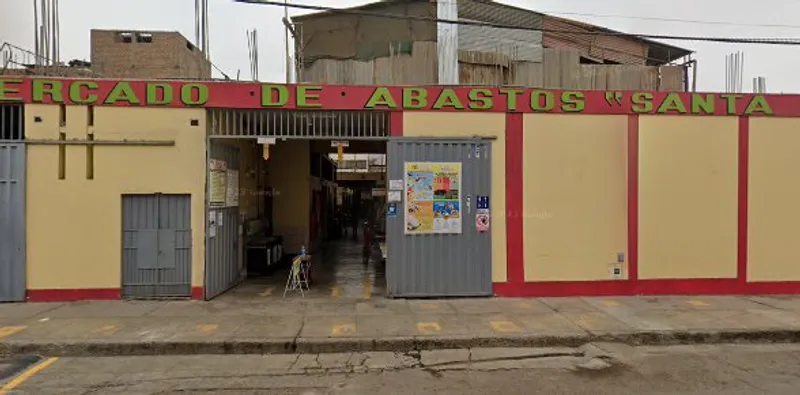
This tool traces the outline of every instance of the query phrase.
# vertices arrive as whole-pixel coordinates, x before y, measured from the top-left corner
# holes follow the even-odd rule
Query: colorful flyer
[[[462,220],[460,187],[461,179],[461,163],[423,162],[406,162],[405,167],[405,234],[462,234]]]

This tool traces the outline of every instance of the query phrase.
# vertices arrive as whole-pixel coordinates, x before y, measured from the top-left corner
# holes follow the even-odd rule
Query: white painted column
[[[438,63],[438,84],[443,85],[459,85],[458,52],[458,25],[445,23],[437,23],[437,41]],[[458,9],[457,0],[437,0],[437,19],[458,20]]]

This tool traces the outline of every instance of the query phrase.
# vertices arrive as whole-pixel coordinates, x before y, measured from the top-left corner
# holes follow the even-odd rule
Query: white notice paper
[[[402,200],[402,191],[394,190],[392,190],[388,192],[388,202],[401,202]]]

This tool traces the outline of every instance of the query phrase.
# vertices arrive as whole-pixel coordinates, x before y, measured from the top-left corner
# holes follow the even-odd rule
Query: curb
[[[47,356],[76,357],[107,356],[167,355],[225,354],[289,354],[302,353],[309,354],[359,352],[405,352],[442,349],[493,348],[579,347],[584,344],[598,342],[621,343],[633,346],[648,346],[690,344],[763,343],[791,343],[800,342],[800,329],[796,330],[724,331],[657,331],[609,334],[589,334],[557,336],[538,335],[534,334],[478,337],[472,336],[462,336],[434,337],[430,336],[375,338],[294,338],[255,340],[167,341],[142,342],[138,341],[60,341],[48,342],[10,341],[0,342],[0,355],[22,355],[31,354]]]

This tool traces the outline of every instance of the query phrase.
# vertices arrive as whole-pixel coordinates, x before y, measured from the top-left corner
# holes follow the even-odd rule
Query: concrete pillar
[[[437,30],[438,71],[438,83],[441,85],[459,85],[458,55],[458,24],[438,23]],[[437,0],[437,19],[458,20],[458,9],[457,0]]]

